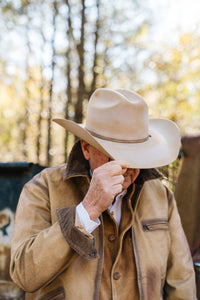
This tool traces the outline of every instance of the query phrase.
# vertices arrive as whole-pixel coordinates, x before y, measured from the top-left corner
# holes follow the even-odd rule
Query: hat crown
[[[147,138],[148,134],[148,108],[146,103],[142,97],[134,92],[129,90],[121,89],[114,90],[106,89],[97,89],[92,95],[89,102],[88,107],[86,119],[86,128],[94,134],[110,139],[125,140],[130,141],[143,139]]]

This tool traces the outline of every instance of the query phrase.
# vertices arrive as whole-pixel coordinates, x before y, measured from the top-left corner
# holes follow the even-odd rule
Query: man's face
[[[86,142],[82,140],[81,139],[81,143],[82,149],[85,159],[89,160],[91,171],[92,169],[92,172],[97,168],[104,164],[109,162],[110,160],[110,158],[105,155],[95,148]],[[128,188],[135,180],[139,173],[139,169],[128,168],[123,176],[124,176],[123,190]]]

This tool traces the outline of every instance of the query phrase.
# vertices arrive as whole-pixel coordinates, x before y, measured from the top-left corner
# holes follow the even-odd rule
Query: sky
[[[152,30],[153,32],[154,39],[159,41],[164,41],[170,43],[175,43],[178,37],[178,32],[175,33],[175,29],[179,28],[181,32],[182,31],[186,32],[192,30],[199,30],[197,26],[198,22],[200,26],[200,0],[150,0],[152,10],[154,15],[155,21],[155,25]]]

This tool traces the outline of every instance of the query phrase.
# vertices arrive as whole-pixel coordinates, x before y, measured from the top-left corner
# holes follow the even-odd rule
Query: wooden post
[[[186,135],[182,137],[182,148],[184,157],[182,163],[175,191],[175,195],[183,227],[189,244],[191,248],[196,248],[200,240],[200,133],[193,135]]]

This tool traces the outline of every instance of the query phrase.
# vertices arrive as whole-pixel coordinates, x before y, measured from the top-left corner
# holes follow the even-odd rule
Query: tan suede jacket
[[[12,279],[26,292],[26,300],[60,300],[64,299],[75,300],[99,300],[103,265],[107,259],[103,254],[103,235],[104,229],[102,223],[93,233],[93,238],[89,238],[75,227],[75,207],[84,197],[88,189],[90,180],[88,163],[83,157],[79,142],[74,147],[69,158],[67,166],[48,168],[43,171],[26,184],[22,192],[17,209],[15,228],[11,251],[11,263],[10,270]],[[132,234],[133,254],[135,259],[139,296],[140,300],[158,300],[163,299],[174,300],[178,299],[191,300],[196,299],[195,279],[192,261],[189,250],[181,224],[173,194],[165,187],[158,178],[160,174],[154,169],[142,170],[136,181],[136,188],[133,196],[134,208],[134,223],[132,227]],[[126,289],[130,289],[129,285],[125,287]]]

